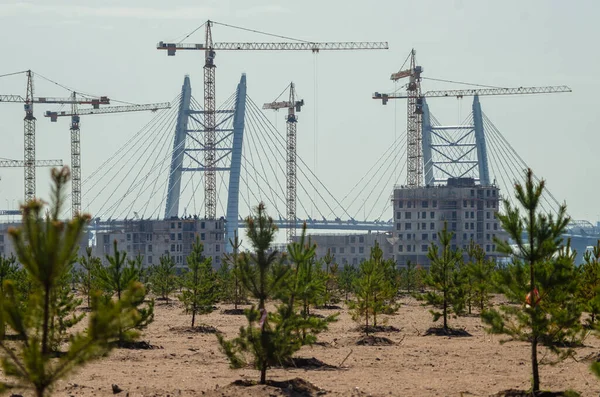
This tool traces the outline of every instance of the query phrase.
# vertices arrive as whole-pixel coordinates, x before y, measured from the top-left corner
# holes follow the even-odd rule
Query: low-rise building
[[[179,218],[166,220],[128,220],[124,222],[124,226],[117,229],[97,232],[95,238],[94,254],[104,259],[106,254],[113,254],[113,242],[117,240],[118,250],[127,252],[129,257],[140,255],[144,257],[143,262],[145,267],[159,263],[159,258],[164,255],[170,256],[179,268],[186,266],[186,258],[191,253],[193,244],[198,236],[200,241],[204,246],[204,257],[212,257],[213,267],[220,267],[223,253],[225,252],[225,223],[224,219],[212,220],[193,218]]]

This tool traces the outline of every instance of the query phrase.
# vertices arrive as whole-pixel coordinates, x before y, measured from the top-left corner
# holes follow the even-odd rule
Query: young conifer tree
[[[253,251],[243,256],[240,262],[240,278],[244,286],[258,302],[258,307],[253,305],[245,314],[249,325],[240,327],[239,336],[231,340],[225,340],[222,335],[217,335],[222,350],[227,356],[232,367],[238,368],[246,364],[245,354],[252,355],[254,367],[260,371],[260,384],[266,384],[266,376],[269,366],[280,363],[285,353],[289,354],[290,349],[289,333],[280,332],[271,324],[266,305],[267,300],[280,290],[288,271],[289,267],[275,266],[281,259],[281,255],[272,246],[277,228],[272,218],[267,215],[264,204],[260,203],[256,208],[254,216],[249,216],[246,221],[247,225],[247,236]]]
[[[196,315],[212,313],[214,304],[218,301],[218,287],[216,284],[216,275],[212,267],[212,262],[211,258],[205,258],[203,254],[203,245],[197,235],[195,242],[192,247],[192,251],[187,258],[188,271],[183,275],[182,283],[184,288],[178,298],[183,302],[186,313],[192,313],[191,326],[193,328],[195,324]]]
[[[425,283],[435,291],[437,291],[436,295],[441,295],[442,312],[431,310],[434,322],[443,317],[443,331],[449,332],[448,321],[447,323],[448,314],[456,303],[460,305],[462,297],[457,297],[456,291],[458,286],[457,281],[458,266],[462,259],[461,251],[452,249],[451,244],[453,233],[447,230],[447,223],[445,223],[442,231],[438,233],[438,239],[440,247],[435,243],[432,242],[427,255],[430,260],[430,268]]]
[[[545,186],[544,180],[537,183],[530,168],[526,173],[525,184],[515,183],[515,196],[519,207],[513,206],[508,200],[504,200],[505,212],[497,214],[502,226],[517,248],[512,247],[508,240],[496,240],[497,250],[513,257],[513,262],[499,272],[501,290],[510,301],[519,303],[519,305],[506,305],[484,312],[482,316],[483,321],[490,326],[488,332],[508,335],[511,340],[519,340],[529,342],[531,351],[532,394],[537,394],[540,389],[538,346],[542,345],[561,359],[573,353],[570,349],[559,349],[575,342],[580,328],[581,310],[575,298],[577,283],[576,271],[573,261],[574,257],[568,248],[560,249],[563,243],[562,236],[569,221],[565,205],[560,205],[556,216],[540,213],[540,205]]]
[[[363,317],[365,321],[364,328],[365,332],[368,336],[370,328],[369,319],[373,318],[372,326],[377,328],[377,314],[384,312],[393,312],[392,300],[396,294],[395,288],[391,282],[386,276],[386,267],[388,264],[383,259],[383,253],[377,242],[371,249],[370,259],[361,263],[355,285],[355,301],[350,303],[350,309],[354,310],[353,319],[360,321]]]
[[[0,257],[0,293],[4,293],[3,285],[4,281],[9,280],[15,280],[18,276],[17,274],[19,270],[19,265],[16,263],[17,259],[14,255],[7,257],[2,254]]]
[[[23,295],[18,294],[13,281],[7,280],[3,284],[4,292],[0,297],[0,348],[3,352],[2,365],[5,377],[13,381],[3,381],[1,385],[3,389],[16,386],[32,388],[37,397],[47,396],[57,380],[66,376],[79,366],[106,353],[115,337],[115,323],[123,320],[130,315],[110,302],[103,304],[95,298],[86,331],[71,332],[65,352],[57,358],[53,348],[54,336],[58,334],[57,330],[61,296],[59,289],[79,246],[85,227],[90,219],[88,215],[76,214],[72,220],[64,221],[59,219],[70,174],[68,167],[52,171],[52,197],[50,209],[46,212],[43,201],[33,200],[22,206],[22,226],[9,232],[19,259],[33,286],[27,296],[26,304],[22,303]],[[17,342],[6,342],[9,335]]]
[[[101,264],[101,259],[92,255],[92,247],[86,247],[86,255],[79,258],[79,263],[81,267],[78,277],[81,291],[87,298],[87,308],[91,308],[91,301],[92,291],[99,289],[97,279],[98,269]]]
[[[169,295],[176,290],[177,286],[176,264],[169,255],[164,255],[159,258],[159,264],[152,266],[149,272],[149,281],[154,294],[158,295],[168,303],[169,301]]]
[[[590,328],[595,326],[598,316],[600,316],[600,239],[593,248],[593,252],[587,251],[584,254],[584,262],[579,268],[579,274],[580,286],[577,291],[577,296],[583,306],[584,311],[588,313],[587,323]]]
[[[358,272],[357,268],[347,263],[343,265],[340,275],[339,273],[338,285],[341,293],[343,293],[345,298],[345,302],[348,302],[349,296],[350,293],[354,292],[357,276],[358,278]]]
[[[154,320],[154,300],[150,300],[144,307],[143,305],[146,301],[146,291],[139,281],[142,267],[141,260],[137,259],[127,261],[127,253],[124,251],[119,251],[116,239],[113,245],[113,255],[106,255],[106,259],[110,263],[106,266],[99,266],[97,270],[99,284],[105,294],[105,300],[109,300],[116,294],[117,301],[121,301],[125,298],[129,299],[122,304],[129,306],[135,314],[134,321],[125,321],[119,324],[118,329],[118,346],[125,346],[129,344],[139,337],[139,331],[147,327]],[[136,283],[140,284],[135,293],[131,292],[125,296],[125,292],[131,289]]]

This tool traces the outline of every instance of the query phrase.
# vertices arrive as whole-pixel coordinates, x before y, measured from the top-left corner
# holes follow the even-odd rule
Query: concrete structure
[[[186,267],[186,257],[191,253],[193,243],[198,235],[204,246],[204,256],[213,258],[213,267],[220,267],[222,255],[225,250],[225,222],[223,218],[216,220],[210,220],[195,218],[175,218],[166,220],[128,220],[122,229],[117,230],[96,232],[96,244],[94,248],[94,255],[101,257],[105,261],[105,254],[113,254],[113,241],[117,240],[119,250],[127,252],[128,257],[134,257],[139,254],[144,257],[144,267],[159,263],[159,258],[164,255],[170,256],[178,267]]]
[[[393,233],[394,257],[400,266],[406,265],[408,260],[426,267],[430,264],[427,254],[429,245],[438,239],[437,233],[441,231],[446,223],[449,230],[454,233],[452,249],[466,249],[472,240],[483,248],[488,256],[495,257],[500,256],[495,251],[494,237],[505,238],[495,214],[499,208],[500,197],[499,188],[493,185],[484,186],[476,184],[473,178],[451,178],[446,186],[432,186],[412,188],[401,187],[394,190],[393,203],[395,227]]]
[[[378,242],[383,252],[383,259],[393,259],[393,239],[389,233],[368,233],[366,234],[328,234],[310,235],[312,242],[317,244],[316,258],[321,258],[325,256],[329,249],[334,256],[337,263],[341,265],[347,264],[358,265],[363,261],[369,259],[371,248]]]

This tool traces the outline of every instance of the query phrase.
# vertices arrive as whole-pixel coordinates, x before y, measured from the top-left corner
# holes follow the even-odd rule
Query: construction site
[[[69,214],[91,212],[93,219],[81,247],[92,246],[99,257],[112,253],[114,241],[131,256],[142,255],[147,266],[155,263],[161,255],[168,255],[182,267],[197,235],[218,267],[222,254],[231,252],[234,235],[243,236],[244,221],[258,202],[265,202],[285,237],[281,243],[294,241],[305,223],[320,255],[332,252],[341,263],[358,264],[368,258],[370,249],[376,241],[400,267],[409,261],[428,267],[427,250],[445,224],[454,234],[454,247],[465,249],[471,240],[482,246],[490,257],[496,257],[494,239],[503,237],[495,213],[501,209],[501,200],[527,165],[482,110],[481,97],[570,93],[568,86],[497,88],[490,87],[429,91],[422,89],[424,69],[417,61],[416,50],[411,50],[400,68],[389,77],[398,88],[390,93],[375,92],[371,97],[380,103],[406,102],[406,131],[398,136],[343,198],[333,194],[325,182],[298,152],[299,114],[309,103],[299,96],[292,81],[274,101],[258,105],[248,95],[247,76],[242,73],[235,91],[219,104],[216,99],[216,53],[242,51],[283,53],[301,51],[312,53],[365,51],[376,52],[388,49],[388,42],[213,42],[213,26],[233,27],[208,20],[194,31],[204,31],[204,41],[197,43],[160,41],[155,48],[170,57],[198,51],[203,57],[203,90],[199,101],[192,94],[191,76],[185,76],[179,95],[170,102],[112,105],[110,96],[93,96],[75,91],[63,98],[38,96],[34,91],[35,72],[29,71],[3,74],[4,78],[25,77],[25,95],[0,95],[0,103],[22,103],[25,109],[23,160],[3,159],[1,166],[24,168],[22,202],[36,198],[36,176],[47,170],[41,167],[70,166],[72,177]],[[82,170],[81,121],[91,116],[134,112],[151,113],[151,120],[113,153],[109,153],[97,170]],[[36,130],[41,126],[33,111],[44,106],[61,106],[56,110],[43,109],[43,121],[70,120],[70,161],[37,159],[36,152]],[[439,97],[459,99],[473,97],[471,110],[459,125],[442,125],[431,112],[429,101]],[[596,227],[587,221],[572,221],[569,237],[580,254],[600,236]],[[19,212],[17,208],[1,210],[6,222],[1,225],[0,253],[8,256],[14,252],[6,232]],[[274,110],[283,112],[284,127],[277,127],[266,114]],[[551,213],[559,204],[551,194],[545,206]],[[61,83],[41,77],[64,88]]]

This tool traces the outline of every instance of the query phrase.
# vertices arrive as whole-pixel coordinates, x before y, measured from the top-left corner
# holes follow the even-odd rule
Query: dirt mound
[[[177,326],[179,327],[169,327],[169,331],[179,334],[187,334],[191,333],[194,334],[200,333],[198,334],[211,334],[222,333],[219,329],[209,325],[200,325],[193,327]]]
[[[464,329],[456,329],[450,328],[446,329],[439,327],[431,327],[425,332],[424,336],[431,336],[429,335],[438,336],[444,336],[465,337],[471,337],[472,335]]]
[[[314,357],[310,358],[297,357],[289,360],[288,362],[284,363],[283,367],[288,368],[295,368],[317,370],[323,370],[338,369],[338,367],[328,364]]]
[[[203,395],[210,397],[224,396],[235,397],[249,396],[254,397],[277,397],[281,396],[290,397],[312,397],[325,395],[327,392],[319,388],[306,380],[299,378],[281,381],[267,380],[267,385],[259,385],[256,381],[238,380],[225,387],[209,392]]]
[[[367,335],[369,336],[363,336],[357,339],[355,343],[356,345],[363,346],[389,346],[394,345],[394,342],[388,338],[384,337],[379,337],[371,335]]]
[[[402,330],[398,328],[393,326],[384,325],[370,326],[361,325],[357,327],[352,330],[355,331],[363,333],[384,333],[399,332]]]
[[[119,342],[117,345],[118,347],[123,349],[138,350],[144,350],[163,349],[163,347],[161,346],[156,345],[152,345],[148,342],[144,341],[126,341],[122,342]]]
[[[221,311],[222,314],[229,315],[244,315],[244,310],[246,309],[239,308],[237,309],[225,309]]]
[[[520,390],[516,389],[510,389],[501,391],[493,396],[500,397],[529,397],[533,396],[531,391]],[[542,391],[535,394],[535,397],[576,397],[580,395],[574,392],[566,391],[551,392],[549,391]]]

